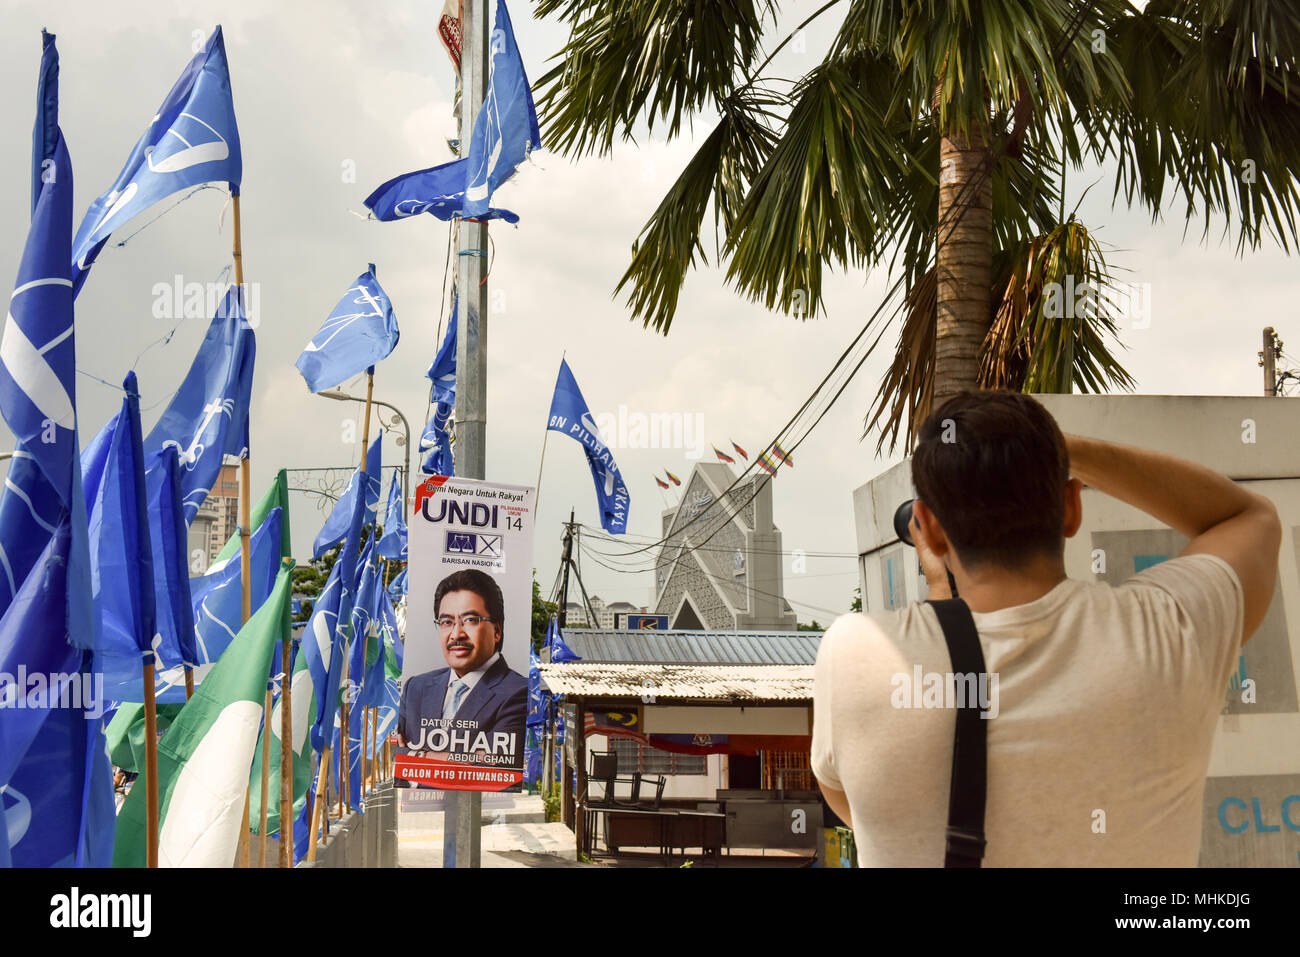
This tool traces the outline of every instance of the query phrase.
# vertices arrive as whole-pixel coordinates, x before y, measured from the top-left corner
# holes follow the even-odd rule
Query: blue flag
[[[33,180],[40,180],[27,241],[0,346],[0,412],[18,440],[18,450],[33,467],[22,478],[45,506],[57,506],[56,525],[45,522],[38,536],[43,548],[19,580],[9,571],[15,586],[0,621],[0,778],[1,864],[105,866],[110,859],[114,825],[111,776],[102,729],[103,700],[92,669],[89,650],[97,645],[98,621],[93,612],[86,509],[82,486],[75,411],[75,350],[70,265],[72,168],[57,118],[58,53],[52,36],[44,34],[33,148]],[[34,497],[9,480],[6,496]],[[6,541],[6,553],[19,554],[18,543]]]
[[[430,168],[400,175],[380,185],[364,200],[364,204],[378,221],[393,221],[427,213],[443,221],[461,217],[464,204],[468,165],[467,160],[462,158]],[[519,217],[511,211],[502,209],[486,209],[475,218],[482,220],[501,219],[513,224],[519,222]]]
[[[407,593],[407,568],[403,568],[389,583],[387,592],[392,601],[400,601],[401,597]]]
[[[518,165],[525,161],[531,149],[540,147],[540,135],[536,110],[504,0],[498,0],[490,48],[490,77],[484,100],[473,126],[467,158],[468,164],[463,215],[467,218],[477,217],[487,212],[491,196],[498,187],[513,175]]]
[[[383,524],[384,533],[378,544],[377,554],[381,557],[394,561],[405,561],[407,557],[407,529],[404,513],[404,504],[400,481],[395,477],[390,483],[389,496]]]
[[[383,592],[379,585],[378,563],[375,554],[375,543],[372,536],[358,561],[357,578],[351,621],[351,644],[349,648],[348,680],[353,690],[349,697],[355,697],[362,687],[366,671],[366,647],[368,643],[372,652],[376,649],[376,644],[381,638],[380,633],[381,621],[377,615],[378,609],[375,599],[376,591]]]
[[[34,212],[41,193],[45,173],[52,164],[52,159],[60,133],[58,122],[58,91],[59,61],[54,35],[42,30],[43,53],[38,75],[37,96],[37,111],[33,131],[32,185],[31,208]]]
[[[421,472],[430,475],[455,475],[452,442],[450,418],[452,407],[444,403],[435,403],[433,415],[420,438]]]
[[[370,264],[367,272],[360,275],[338,303],[317,333],[308,344],[296,363],[311,392],[316,393],[336,386],[387,357],[399,342],[399,331],[391,301],[377,280],[374,264]]]
[[[313,722],[312,733],[313,748],[318,752],[323,750],[323,729],[326,716],[332,713],[326,705],[331,673],[340,656],[335,649],[338,638],[338,621],[343,589],[342,584],[343,566],[336,560],[325,585],[314,601],[311,616],[304,630],[301,648],[307,659],[309,673],[313,685],[317,712],[310,716]]]
[[[242,549],[226,560],[212,564],[203,576],[189,580],[188,592],[191,596],[195,649],[195,680],[200,681],[212,668],[238,633],[242,625]],[[277,507],[270,510],[250,537],[251,566],[250,579],[250,613],[255,613],[272,593],[281,564],[281,539],[284,516],[282,509]],[[159,691],[159,701],[185,700],[182,669],[170,669],[164,673],[169,685]]]
[[[153,640],[156,633],[155,593],[138,390],[134,372],[129,372],[124,383],[125,397],[120,411],[111,422],[114,426],[102,472],[97,476],[96,491],[89,513],[89,536],[92,560],[92,589],[102,629],[97,653],[115,655],[133,663],[137,676],[143,663],[154,661]]]
[[[530,728],[542,726],[545,721],[542,697],[543,689],[540,674],[538,667],[540,663],[536,650],[530,643],[529,658],[528,691],[528,702],[526,722],[526,726]]]
[[[169,447],[177,448],[182,480],[182,496],[186,525],[191,524],[220,472],[225,454],[245,457],[249,410],[256,348],[254,333],[245,316],[240,289],[232,284],[220,304],[191,367],[173,399],[145,441],[145,449],[152,454]]]
[[[453,298],[450,321],[435,359],[425,376],[431,380],[432,415],[421,436],[419,450],[422,457],[421,470],[424,474],[441,475],[453,475],[455,471],[452,447],[450,418],[454,407],[456,391],[456,363],[458,312],[458,300]]]
[[[434,403],[444,403],[450,407],[455,404],[456,386],[456,367],[458,324],[458,297],[453,297],[450,319],[441,344],[433,362],[426,375],[432,382],[431,399]]]
[[[594,479],[603,529],[612,534],[624,534],[627,528],[627,514],[630,501],[628,491],[610,451],[601,437],[567,362],[562,360],[549,416],[547,428],[570,436],[582,444]]]
[[[352,475],[347,486],[318,534],[313,547],[313,559],[319,558],[326,551],[343,541],[348,532],[354,504],[358,497],[358,491],[364,480],[365,488],[364,500],[365,514],[362,525],[374,524],[381,486],[381,446],[382,434],[373,440],[367,455],[366,471],[363,475],[359,467]]]
[[[550,663],[576,662],[583,660],[570,649],[564,641],[558,623],[558,619],[552,618],[547,638],[547,644],[550,650]]]
[[[391,655],[400,675],[400,655],[402,644],[392,603],[383,588],[375,588],[376,608],[374,614],[380,624],[379,634],[380,642],[377,659],[368,667],[363,694],[363,705],[381,708],[387,703],[387,664]]]
[[[178,191],[204,183],[225,181],[237,195],[242,176],[242,159],[222,31],[219,25],[173,86],[135,146],[113,185],[92,203],[79,228],[73,246],[73,275],[78,292],[89,269],[113,230],[157,202]]]
[[[149,501],[149,527],[152,550],[158,631],[154,646],[159,687],[160,700],[179,700],[174,689],[179,681],[183,687],[185,664],[195,669],[205,660],[199,655],[195,634],[195,615],[189,572],[188,528],[183,505],[183,479],[178,450],[175,446],[169,446],[147,461],[146,473]]]

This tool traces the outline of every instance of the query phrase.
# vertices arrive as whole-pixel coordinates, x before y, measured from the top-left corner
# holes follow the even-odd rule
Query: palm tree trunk
[[[953,132],[942,139],[940,149],[939,231],[937,253],[937,318],[934,393],[934,408],[953,394],[977,387],[979,351],[990,326],[992,256],[991,177],[985,164],[991,163],[991,152],[982,133],[974,128],[969,135]],[[977,177],[981,178],[978,186],[966,188]],[[952,207],[961,205],[969,207],[964,211]]]

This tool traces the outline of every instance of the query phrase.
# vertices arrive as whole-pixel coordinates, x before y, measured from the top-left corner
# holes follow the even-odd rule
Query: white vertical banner
[[[447,476],[431,476],[418,484],[408,525],[409,555],[407,625],[397,734],[400,740],[394,775],[409,786],[482,791],[520,790],[523,778],[529,654],[532,614],[532,558],[535,488]]]

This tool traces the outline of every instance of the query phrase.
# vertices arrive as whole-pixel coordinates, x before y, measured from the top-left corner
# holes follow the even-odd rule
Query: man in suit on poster
[[[527,679],[510,668],[502,656],[504,601],[500,587],[491,575],[475,569],[462,569],[442,579],[435,592],[434,602],[437,636],[447,666],[411,677],[402,689],[397,731],[403,743],[412,753],[441,754],[452,752],[473,754],[472,763],[505,768],[522,768],[527,704]]]

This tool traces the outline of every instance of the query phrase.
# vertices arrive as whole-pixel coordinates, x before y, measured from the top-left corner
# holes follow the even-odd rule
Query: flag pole
[[[361,750],[360,759],[361,785],[360,792],[363,799],[369,787],[370,773],[370,763],[368,759],[368,752],[369,706],[363,706],[361,719],[362,723],[359,736]],[[369,638],[367,636],[365,652],[363,656],[363,664],[368,651]]]
[[[266,867],[269,788],[269,772],[272,699],[271,683],[269,680],[264,699],[264,716],[262,736],[262,756],[260,782],[260,803],[258,856],[255,866]]]
[[[539,469],[537,482],[534,499],[534,515],[536,515],[540,500],[540,491],[544,461],[544,457],[550,430],[548,417],[547,427],[544,431],[543,444],[539,460]],[[567,350],[562,350],[562,363],[567,355]]]
[[[280,736],[281,740],[280,790],[279,801],[279,868],[291,868],[293,860],[293,760],[294,762],[290,672],[292,645],[292,623],[287,621],[282,640],[281,714]]]
[[[155,684],[155,665],[152,656],[143,665],[144,709],[145,713],[147,809],[146,844],[148,868],[157,868],[159,845],[159,815],[157,769],[157,730]]]
[[[250,542],[250,462],[249,449],[240,462],[240,527],[242,610],[241,623],[247,623],[251,615],[251,565]],[[232,189],[233,235],[232,255],[234,266],[234,274],[240,302],[242,307],[244,279],[243,275],[240,195]],[[238,867],[248,867],[250,854],[249,815],[251,783],[246,792],[246,799],[238,851]],[[263,763],[264,781],[267,769]]]
[[[313,803],[311,818],[311,827],[308,838],[310,842],[307,852],[307,860],[315,863],[318,844],[318,829],[323,825],[326,837],[328,833],[328,810],[326,806],[328,794],[328,778],[330,766],[331,744],[327,737],[321,756],[315,799]],[[322,811],[325,816],[322,823]]]

